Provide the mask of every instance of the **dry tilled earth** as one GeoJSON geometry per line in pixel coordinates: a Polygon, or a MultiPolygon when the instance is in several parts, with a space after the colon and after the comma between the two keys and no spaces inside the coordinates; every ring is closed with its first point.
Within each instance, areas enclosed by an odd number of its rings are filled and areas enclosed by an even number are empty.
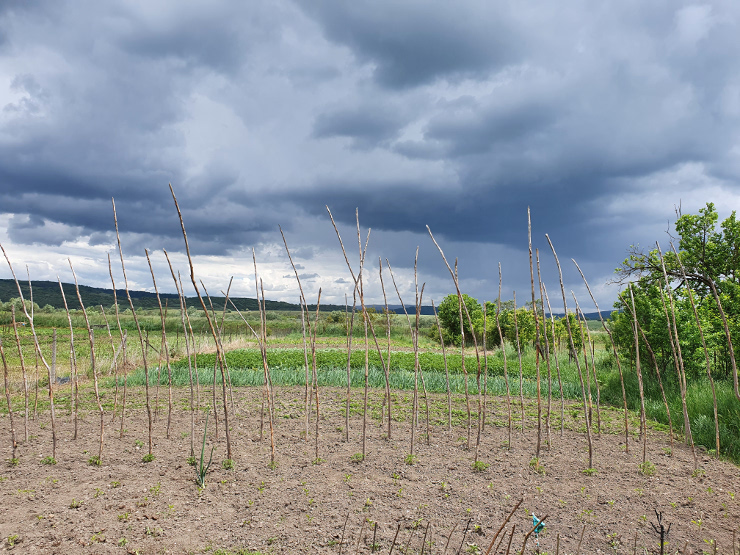
{"type": "MultiPolygon", "coordinates": [[[[642,445],[633,437],[626,453],[620,411],[602,408],[602,434],[594,437],[594,473],[584,473],[588,463],[587,445],[576,405],[566,411],[566,427],[561,437],[559,420],[554,419],[548,448],[544,431],[540,461],[534,459],[537,435],[536,406],[528,405],[524,434],[515,428],[509,450],[505,399],[488,399],[489,414],[480,442],[478,468],[473,468],[474,449],[468,450],[464,398],[455,398],[455,427],[446,430],[446,397],[431,396],[432,420],[428,444],[422,402],[413,459],[409,458],[410,430],[408,419],[393,422],[391,440],[379,420],[382,392],[371,392],[365,461],[360,460],[362,434],[361,391],[354,392],[349,443],[345,442],[344,391],[322,389],[318,461],[315,456],[313,422],[306,442],[302,388],[276,388],[276,467],[270,468],[269,424],[260,440],[261,389],[236,389],[237,417],[231,420],[234,468],[225,468],[226,450],[222,428],[216,443],[213,415],[209,421],[207,445],[217,445],[205,489],[197,488],[194,469],[188,462],[191,442],[187,392],[177,391],[170,435],[166,438],[167,410],[161,406],[155,425],[153,462],[141,462],[147,451],[147,411],[137,407],[126,416],[124,436],[119,436],[120,420],[107,425],[102,466],[87,464],[98,449],[99,420],[96,412],[85,413],[74,441],[72,418],[59,410],[57,465],[42,464],[52,451],[48,413],[29,423],[30,442],[19,444],[19,465],[10,467],[9,420],[3,416],[0,479],[2,549],[22,553],[335,553],[389,553],[393,543],[394,553],[485,553],[498,529],[519,500],[524,499],[495,543],[504,540],[497,552],[504,553],[516,524],[510,552],[518,551],[532,525],[532,514],[546,518],[544,533],[528,538],[526,552],[552,553],[574,553],[605,553],[634,553],[659,553],[659,540],[652,527],[658,510],[671,527],[665,553],[735,553],[738,547],[734,534],[740,524],[739,468],[699,452],[696,472],[690,448],[653,429],[647,440],[647,465],[641,473],[642,445]]],[[[194,441],[198,457],[205,418],[199,412],[194,441]]],[[[395,401],[405,402],[410,392],[394,392],[395,401]]],[[[473,421],[470,444],[474,448],[478,423],[473,421]]],[[[16,415],[16,430],[22,439],[23,421],[16,415]]],[[[133,407],[142,391],[130,391],[133,407]]]]}

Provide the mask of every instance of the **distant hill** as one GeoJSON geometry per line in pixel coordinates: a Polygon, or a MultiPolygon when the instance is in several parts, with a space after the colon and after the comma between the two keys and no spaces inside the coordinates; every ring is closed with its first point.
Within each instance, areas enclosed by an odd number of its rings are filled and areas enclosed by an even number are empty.
{"type": "MultiPolygon", "coordinates": [[[[41,307],[48,305],[58,309],[64,308],[64,303],[58,282],[46,281],[32,281],[33,295],[33,300],[41,307]]],[[[80,294],[85,306],[100,306],[108,307],[114,304],[113,290],[80,285],[80,294]]],[[[157,299],[155,293],[143,291],[129,291],[135,308],[158,308],[157,299]]],[[[18,295],[16,284],[13,279],[0,279],[0,300],[6,302],[18,295]]],[[[64,283],[62,285],[68,306],[71,310],[80,308],[74,284],[64,283]]],[[[252,298],[229,297],[239,310],[258,310],[257,300],[252,298]]],[[[299,311],[299,305],[278,301],[265,300],[266,310],[299,311]]],[[[163,306],[166,302],[171,307],[180,305],[177,294],[159,293],[163,306]]],[[[120,306],[128,306],[125,289],[116,289],[116,295],[120,306]]],[[[202,307],[197,297],[186,297],[186,306],[202,307]]],[[[223,307],[225,299],[222,295],[210,298],[215,307],[223,307]]],[[[344,306],[334,305],[321,305],[321,311],[344,310],[344,306]]],[[[21,289],[25,299],[30,299],[28,281],[21,282],[21,289]]],[[[309,309],[315,310],[315,305],[309,305],[309,309]]]]}

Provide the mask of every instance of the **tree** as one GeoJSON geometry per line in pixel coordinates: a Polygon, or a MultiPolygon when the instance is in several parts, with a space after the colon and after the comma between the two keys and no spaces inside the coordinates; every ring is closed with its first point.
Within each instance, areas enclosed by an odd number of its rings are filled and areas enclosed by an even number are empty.
{"type": "MultiPolygon", "coordinates": [[[[450,294],[440,304],[438,308],[438,316],[443,329],[455,342],[459,342],[461,334],[460,329],[460,303],[457,294],[450,294]]],[[[471,297],[466,294],[462,294],[463,300],[472,321],[482,320],[482,309],[477,299],[471,297]]],[[[464,308],[462,311],[463,325],[466,341],[472,337],[472,331],[464,308]]]]}
{"type": "MultiPolygon", "coordinates": [[[[688,379],[704,374],[704,356],[698,329],[688,297],[687,284],[691,290],[696,304],[710,357],[714,362],[713,374],[720,379],[737,376],[730,343],[727,338],[725,321],[733,344],[737,344],[740,339],[740,277],[737,272],[740,261],[740,224],[734,212],[718,225],[719,218],[713,203],[708,203],[698,214],[679,214],[675,224],[675,235],[670,235],[670,246],[661,250],[656,248],[646,252],[634,246],[630,247],[628,257],[616,271],[619,283],[635,280],[635,296],[637,318],[653,349],[661,369],[673,364],[673,356],[663,302],[669,306],[668,294],[673,295],[676,314],[676,325],[688,379]],[[664,278],[661,253],[668,282],[664,278]],[[723,321],[720,305],[725,317],[723,321]]],[[[633,341],[626,314],[614,314],[612,320],[616,345],[634,352],[634,346],[627,348],[627,341],[633,341]]],[[[614,306],[627,313],[624,299],[620,298],[614,306]]]]}

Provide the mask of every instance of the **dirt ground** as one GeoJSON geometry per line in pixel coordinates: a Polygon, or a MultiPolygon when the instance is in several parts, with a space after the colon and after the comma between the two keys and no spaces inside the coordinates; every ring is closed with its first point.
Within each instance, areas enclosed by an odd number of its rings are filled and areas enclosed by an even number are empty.
{"type": "MultiPolygon", "coordinates": [[[[474,450],[467,450],[463,400],[455,399],[455,417],[462,425],[446,430],[446,397],[434,397],[431,437],[426,445],[424,414],[421,410],[413,464],[408,464],[410,429],[408,420],[394,421],[391,441],[377,417],[381,392],[370,392],[374,418],[368,422],[365,461],[358,461],[362,443],[361,390],[354,390],[349,444],[344,441],[343,391],[321,390],[319,461],[315,461],[313,427],[306,443],[302,388],[276,389],[277,409],[275,424],[277,467],[270,469],[269,426],[260,442],[261,389],[236,390],[237,417],[231,420],[234,469],[223,469],[226,451],[222,428],[205,489],[197,489],[194,468],[187,463],[191,441],[187,391],[177,390],[169,440],[166,436],[167,408],[162,408],[155,424],[154,461],[141,462],[147,451],[147,419],[139,390],[131,396],[139,406],[127,414],[123,438],[119,436],[120,419],[111,426],[108,413],[102,466],[90,466],[87,460],[98,452],[99,421],[96,412],[85,412],[76,441],[67,409],[58,409],[59,440],[56,465],[41,463],[51,452],[51,434],[48,413],[29,425],[30,442],[18,444],[19,465],[11,466],[9,417],[0,418],[1,549],[21,553],[340,553],[370,553],[374,542],[377,553],[389,553],[395,536],[394,552],[430,554],[485,552],[496,532],[520,498],[524,500],[499,538],[504,540],[497,553],[505,553],[512,525],[516,525],[511,552],[519,551],[534,514],[545,518],[546,529],[539,537],[540,553],[556,553],[574,554],[583,535],[580,553],[659,553],[655,510],[662,512],[664,525],[672,524],[665,553],[735,553],[734,531],[740,524],[740,473],[735,465],[699,454],[700,472],[695,472],[691,451],[676,441],[671,451],[666,433],[649,432],[646,457],[655,465],[653,475],[640,474],[641,444],[631,440],[629,453],[625,452],[623,434],[606,433],[594,438],[594,474],[583,473],[588,464],[587,441],[578,428],[577,406],[565,410],[571,419],[562,438],[558,426],[551,431],[552,448],[543,445],[538,468],[533,460],[536,442],[536,408],[528,406],[526,432],[514,431],[511,451],[507,449],[506,405],[502,399],[489,400],[489,420],[481,438],[479,471],[472,469],[474,450]]],[[[602,410],[605,428],[620,426],[620,412],[602,410]]],[[[194,439],[199,454],[204,415],[200,412],[194,439]]],[[[23,436],[23,418],[16,414],[15,426],[20,440],[23,436]]],[[[530,536],[525,553],[536,553],[535,536],[530,536]]],[[[214,419],[210,417],[208,446],[213,441],[214,419]]],[[[410,399],[410,392],[395,392],[397,400],[410,399]]]]}

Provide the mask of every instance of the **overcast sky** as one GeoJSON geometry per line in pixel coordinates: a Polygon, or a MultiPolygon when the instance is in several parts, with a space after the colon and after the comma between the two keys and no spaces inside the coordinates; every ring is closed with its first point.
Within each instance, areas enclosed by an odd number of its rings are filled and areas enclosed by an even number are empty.
{"type": "MultiPolygon", "coordinates": [[[[570,260],[575,257],[588,276],[602,308],[611,307],[618,289],[607,284],[630,245],[666,241],[676,204],[689,214],[713,200],[724,218],[740,202],[740,4],[732,0],[696,4],[672,0],[592,2],[385,1],[165,1],[3,0],[0,4],[0,239],[19,275],[70,281],[69,256],[82,284],[109,287],[107,253],[111,253],[117,286],[122,284],[110,199],[115,198],[130,287],[152,290],[144,249],[150,249],[160,290],[175,290],[161,249],[169,250],[175,266],[187,276],[184,243],[167,183],[172,183],[182,208],[197,274],[214,295],[234,276],[233,294],[254,296],[253,247],[268,299],[297,302],[298,291],[277,226],[282,225],[310,301],[322,286],[324,302],[343,303],[351,279],[324,205],[331,207],[355,271],[359,260],[355,215],[358,207],[363,237],[372,227],[366,263],[368,300],[382,303],[377,258],[390,260],[405,302],[413,303],[413,255],[419,246],[419,283],[426,282],[425,304],[454,291],[452,280],[424,227],[429,225],[451,263],[458,257],[462,289],[482,301],[497,298],[499,261],[503,270],[504,298],[528,299],[527,206],[531,207],[534,245],[541,250],[543,277],[553,298],[559,298],[557,275],[544,234],[549,233],[565,268],[566,286],[593,307],[570,260]]],[[[11,277],[3,262],[0,277],[11,277]]]]}

